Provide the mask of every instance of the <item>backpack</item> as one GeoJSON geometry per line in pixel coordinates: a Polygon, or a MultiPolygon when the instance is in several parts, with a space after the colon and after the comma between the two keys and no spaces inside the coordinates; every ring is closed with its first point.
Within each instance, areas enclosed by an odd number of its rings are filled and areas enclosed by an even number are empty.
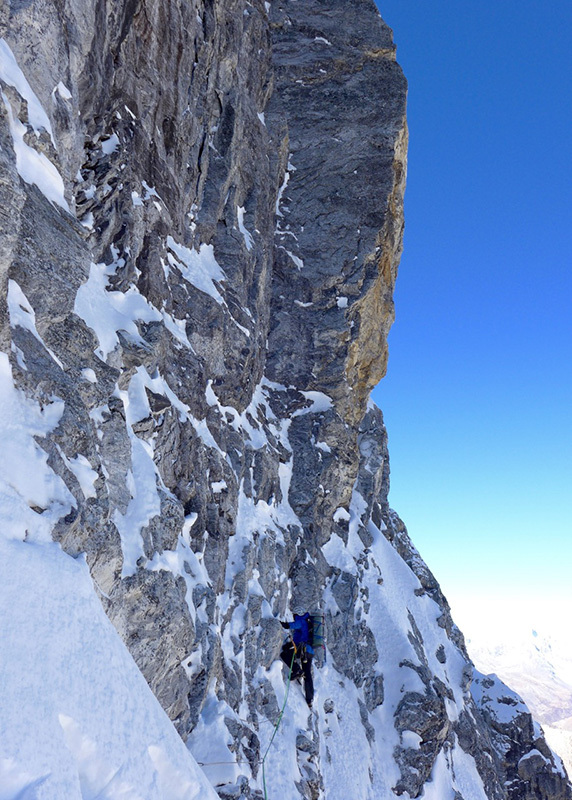
{"type": "Polygon", "coordinates": [[[310,629],[312,646],[316,655],[321,650],[321,654],[325,663],[326,657],[326,640],[325,617],[324,613],[320,612],[316,612],[310,615],[310,629]]]}

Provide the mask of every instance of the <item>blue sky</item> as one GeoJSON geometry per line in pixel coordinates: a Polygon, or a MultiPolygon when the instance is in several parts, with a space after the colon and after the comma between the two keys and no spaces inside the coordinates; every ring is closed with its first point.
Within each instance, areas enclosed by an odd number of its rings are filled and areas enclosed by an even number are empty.
{"type": "Polygon", "coordinates": [[[413,539],[455,608],[474,606],[475,598],[511,596],[572,601],[572,87],[572,4],[570,0],[538,1],[379,0],[381,15],[393,29],[399,60],[409,81],[408,114],[410,133],[405,245],[395,298],[397,319],[389,338],[390,354],[388,375],[374,392],[388,426],[391,463],[391,504],[402,516],[413,539]]]}

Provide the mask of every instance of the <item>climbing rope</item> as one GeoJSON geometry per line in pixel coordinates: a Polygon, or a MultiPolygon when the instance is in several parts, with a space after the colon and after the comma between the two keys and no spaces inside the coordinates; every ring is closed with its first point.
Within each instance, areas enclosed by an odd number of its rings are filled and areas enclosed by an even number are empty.
{"type": "MultiPolygon", "coordinates": [[[[276,724],[272,736],[264,754],[261,760],[256,763],[262,764],[262,771],[264,794],[265,800],[268,800],[265,776],[265,761],[271,746],[273,742],[279,727],[286,707],[289,691],[294,662],[297,652],[296,646],[292,639],[293,651],[292,660],[289,668],[284,701],[276,724]]],[[[234,760],[236,761],[203,762],[197,761],[198,766],[209,766],[229,764],[234,764],[249,763],[248,761],[244,761],[234,760]]]]}
{"type": "Polygon", "coordinates": [[[291,680],[292,672],[297,649],[292,639],[293,648],[294,649],[288,675],[285,696],[282,708],[281,710],[271,738],[261,761],[262,765],[262,771],[264,794],[264,799],[268,800],[265,776],[265,761],[269,751],[277,732],[285,710],[287,702],[291,680]]]}

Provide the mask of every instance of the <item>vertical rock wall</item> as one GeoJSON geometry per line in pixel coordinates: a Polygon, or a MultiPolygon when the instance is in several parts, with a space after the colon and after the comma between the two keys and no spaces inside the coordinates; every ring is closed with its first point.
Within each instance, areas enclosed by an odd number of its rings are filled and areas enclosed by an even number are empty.
{"type": "Polygon", "coordinates": [[[227,752],[228,774],[209,772],[222,797],[260,796],[261,760],[282,702],[284,681],[277,658],[283,637],[277,618],[319,607],[326,613],[330,661],[316,672],[317,708],[310,714],[295,690],[270,774],[286,798],[346,797],[569,798],[570,787],[520,702],[491,679],[478,678],[471,696],[471,666],[446,602],[387,502],[389,474],[385,431],[380,411],[368,403],[369,392],[385,372],[396,275],[401,250],[406,156],[405,85],[390,32],[370,0],[188,0],[111,0],[14,2],[0,10],[0,239],[0,340],[15,386],[41,407],[64,401],[58,426],[37,440],[66,490],[26,497],[25,540],[40,543],[54,537],[71,556],[85,552],[102,603],[156,695],[193,752],[206,761],[215,743],[227,752]],[[348,746],[361,757],[347,769],[348,746]]]}

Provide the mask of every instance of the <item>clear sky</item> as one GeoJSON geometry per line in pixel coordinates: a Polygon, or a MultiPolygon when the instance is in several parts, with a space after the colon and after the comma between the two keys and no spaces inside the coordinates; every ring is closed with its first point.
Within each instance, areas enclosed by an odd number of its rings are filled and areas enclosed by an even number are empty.
{"type": "Polygon", "coordinates": [[[389,338],[390,354],[388,375],[373,393],[388,426],[391,464],[391,503],[407,524],[411,537],[440,582],[461,624],[484,596],[567,600],[572,617],[572,7],[570,0],[463,0],[378,0],[381,15],[394,30],[398,59],[409,81],[408,115],[410,138],[405,244],[395,298],[397,319],[389,338]]]}

